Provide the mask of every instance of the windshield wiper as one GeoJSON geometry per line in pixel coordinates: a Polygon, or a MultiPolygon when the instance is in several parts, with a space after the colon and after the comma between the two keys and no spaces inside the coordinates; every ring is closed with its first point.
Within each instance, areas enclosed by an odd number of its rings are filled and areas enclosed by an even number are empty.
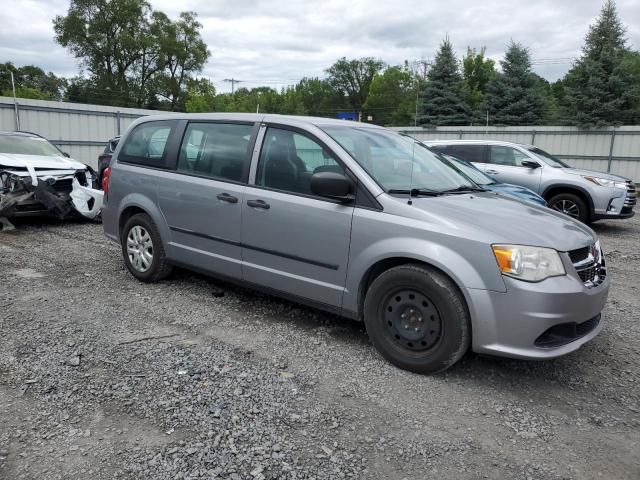
{"type": "Polygon", "coordinates": [[[411,197],[424,196],[438,196],[443,192],[428,189],[424,188],[412,188],[411,190],[407,189],[391,189],[386,192],[392,194],[401,194],[410,195],[411,197]]]}
{"type": "Polygon", "coordinates": [[[476,192],[482,192],[487,191],[486,189],[478,187],[468,186],[460,186],[455,188],[441,191],[439,192],[443,194],[448,193],[455,193],[476,192]]]}

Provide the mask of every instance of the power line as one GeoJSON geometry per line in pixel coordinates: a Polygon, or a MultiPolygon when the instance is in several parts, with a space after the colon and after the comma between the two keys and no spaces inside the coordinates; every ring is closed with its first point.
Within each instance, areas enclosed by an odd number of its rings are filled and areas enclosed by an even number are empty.
{"type": "Polygon", "coordinates": [[[240,83],[243,81],[232,78],[226,78],[222,80],[225,82],[227,82],[231,83],[231,93],[233,94],[235,89],[235,85],[236,83],[240,83]]]}

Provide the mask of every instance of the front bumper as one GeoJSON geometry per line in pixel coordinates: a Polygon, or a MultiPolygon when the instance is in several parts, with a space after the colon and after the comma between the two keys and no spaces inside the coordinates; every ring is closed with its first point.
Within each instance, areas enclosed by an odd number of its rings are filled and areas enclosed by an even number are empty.
{"type": "Polygon", "coordinates": [[[507,291],[503,293],[476,289],[467,289],[471,309],[473,338],[472,347],[474,352],[523,359],[548,359],[558,357],[574,351],[597,335],[603,327],[604,318],[601,314],[608,296],[609,282],[608,277],[599,285],[588,289],[574,271],[567,268],[568,274],[561,277],[552,277],[538,283],[530,283],[504,277],[507,291]]]}
{"type": "Polygon", "coordinates": [[[636,186],[631,182],[627,182],[627,190],[616,188],[607,189],[610,193],[600,199],[593,213],[592,220],[613,219],[622,219],[634,217],[633,209],[636,204],[636,186]]]}

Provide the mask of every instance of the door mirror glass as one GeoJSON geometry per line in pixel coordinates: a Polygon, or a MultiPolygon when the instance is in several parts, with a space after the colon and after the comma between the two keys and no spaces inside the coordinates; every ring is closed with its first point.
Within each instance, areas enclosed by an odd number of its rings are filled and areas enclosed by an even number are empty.
{"type": "Polygon", "coordinates": [[[353,190],[353,182],[342,173],[327,171],[321,171],[313,174],[311,178],[310,187],[313,194],[324,197],[345,201],[350,201],[354,199],[353,190]]]}
{"type": "Polygon", "coordinates": [[[525,167],[533,169],[539,168],[540,166],[541,165],[537,162],[532,160],[523,160],[521,163],[522,166],[525,167]]]}

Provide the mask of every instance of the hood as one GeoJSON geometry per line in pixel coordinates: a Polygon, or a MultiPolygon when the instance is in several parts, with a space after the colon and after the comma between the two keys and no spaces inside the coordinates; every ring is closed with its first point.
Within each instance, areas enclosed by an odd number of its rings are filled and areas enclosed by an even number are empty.
{"type": "Polygon", "coordinates": [[[630,180],[628,178],[608,173],[600,172],[596,171],[573,168],[561,168],[562,172],[572,175],[581,176],[590,176],[612,180],[617,181],[623,181],[625,182],[630,180]]]}
{"type": "Polygon", "coordinates": [[[463,232],[466,237],[481,239],[490,243],[518,244],[552,248],[561,251],[569,251],[592,244],[597,238],[594,232],[587,226],[565,215],[547,208],[487,192],[482,193],[451,195],[436,197],[421,197],[413,199],[413,207],[421,210],[430,223],[438,223],[463,232]]]}
{"type": "Polygon", "coordinates": [[[16,154],[0,153],[0,168],[4,167],[15,168],[33,168],[36,170],[44,169],[51,170],[83,170],[87,168],[85,165],[72,159],[61,156],[59,157],[31,155],[16,154]]]}
{"type": "Polygon", "coordinates": [[[494,183],[496,184],[483,185],[484,188],[494,192],[520,199],[526,201],[530,201],[540,205],[546,206],[546,201],[539,195],[533,191],[525,187],[511,184],[499,183],[494,183]]]}

